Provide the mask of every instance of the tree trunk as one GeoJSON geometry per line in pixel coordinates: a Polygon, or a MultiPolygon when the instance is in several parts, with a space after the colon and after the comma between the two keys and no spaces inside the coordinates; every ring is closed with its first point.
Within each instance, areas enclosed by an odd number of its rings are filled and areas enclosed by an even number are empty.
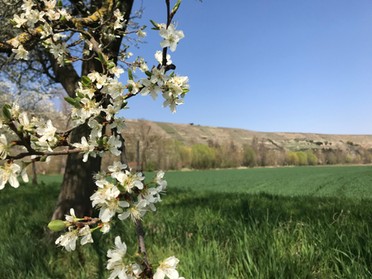
{"type": "MultiPolygon", "coordinates": [[[[69,208],[74,208],[77,217],[92,216],[92,208],[90,198],[96,187],[93,178],[94,174],[100,171],[101,161],[101,157],[97,156],[96,158],[89,157],[88,161],[85,164],[82,160],[83,154],[69,154],[67,158],[66,167],[56,208],[53,215],[52,219],[64,219],[64,215],[69,212],[69,208]]],[[[82,136],[87,136],[90,131],[88,126],[84,125],[73,131],[71,136],[73,142],[79,142],[82,136]]]]}
{"type": "MultiPolygon", "coordinates": [[[[64,176],[56,208],[51,219],[64,219],[64,215],[68,212],[70,208],[74,208],[77,217],[92,216],[92,207],[90,197],[94,192],[96,188],[93,178],[94,174],[100,171],[101,163],[101,158],[97,156],[96,158],[89,157],[88,161],[85,164],[82,160],[83,154],[68,154],[64,176]]],[[[53,67],[57,77],[70,97],[74,97],[79,78],[74,70],[71,66],[59,67],[53,67]]],[[[83,61],[81,74],[84,76],[93,71],[102,72],[101,64],[95,59],[83,61]]],[[[106,50],[109,57],[117,63],[117,57],[119,53],[122,37],[114,39],[106,50]]],[[[80,142],[83,136],[88,137],[90,133],[90,129],[87,125],[83,125],[73,131],[71,135],[71,142],[80,142]]],[[[134,0],[120,0],[119,8],[124,15],[124,19],[128,22],[134,0]]],[[[125,161],[125,148],[123,145],[122,150],[122,157],[125,161]]],[[[97,34],[97,40],[99,41],[99,35],[97,34]]]]}

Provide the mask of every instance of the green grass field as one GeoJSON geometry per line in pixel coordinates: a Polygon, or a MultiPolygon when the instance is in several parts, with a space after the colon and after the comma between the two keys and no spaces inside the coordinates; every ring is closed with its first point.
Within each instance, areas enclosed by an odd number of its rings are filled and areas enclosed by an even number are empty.
{"type": "MultiPolygon", "coordinates": [[[[151,260],[156,261],[175,254],[180,260],[179,271],[185,278],[202,279],[263,278],[372,278],[372,167],[300,167],[292,168],[176,172],[166,173],[170,188],[155,214],[147,214],[144,220],[147,232],[146,238],[151,260]]],[[[53,241],[45,231],[58,194],[59,176],[42,178],[43,184],[37,186],[24,185],[19,189],[7,187],[0,192],[0,278],[106,278],[105,263],[105,253],[115,235],[121,234],[129,245],[131,252],[136,250],[135,235],[127,223],[118,225],[109,237],[102,237],[98,232],[95,236],[96,241],[93,245],[82,247],[71,254],[54,246],[53,241]]]]}

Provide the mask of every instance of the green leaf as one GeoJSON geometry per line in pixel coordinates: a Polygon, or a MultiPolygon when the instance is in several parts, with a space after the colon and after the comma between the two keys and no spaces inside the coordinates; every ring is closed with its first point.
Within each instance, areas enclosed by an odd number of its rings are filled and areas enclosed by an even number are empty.
{"type": "Polygon", "coordinates": [[[68,97],[66,97],[64,98],[66,102],[67,102],[76,108],[80,108],[80,100],[76,98],[68,97]]]}
{"type": "Polygon", "coordinates": [[[63,6],[62,1],[60,0],[58,0],[57,5],[57,7],[61,9],[63,6]]]}
{"type": "Polygon", "coordinates": [[[80,91],[76,91],[76,94],[79,99],[79,101],[76,97],[75,101],[75,105],[79,103],[80,99],[81,99],[85,97],[80,91]]]}
{"type": "Polygon", "coordinates": [[[85,87],[90,87],[92,83],[92,81],[88,78],[90,77],[84,76],[81,77],[81,82],[84,88],[85,87]]]}
{"type": "Polygon", "coordinates": [[[151,29],[155,30],[159,30],[160,29],[160,25],[154,21],[152,20],[150,20],[150,21],[154,27],[151,29]]]}
{"type": "Polygon", "coordinates": [[[12,120],[11,107],[9,104],[5,104],[3,107],[2,112],[3,112],[3,116],[8,120],[12,120]]]}
{"type": "Polygon", "coordinates": [[[51,221],[48,225],[48,228],[52,231],[56,232],[64,230],[66,227],[66,222],[65,222],[61,220],[55,220],[51,221]]]}
{"type": "Polygon", "coordinates": [[[171,12],[171,15],[174,16],[174,15],[177,11],[178,10],[180,5],[182,1],[180,0],[178,0],[176,4],[174,6],[171,12]]]}
{"type": "Polygon", "coordinates": [[[114,62],[112,61],[108,61],[106,65],[107,69],[111,69],[115,67],[116,66],[114,62]]]}
{"type": "Polygon", "coordinates": [[[128,107],[126,107],[128,103],[126,102],[128,101],[123,101],[123,103],[122,103],[120,108],[122,109],[126,109],[128,107]]]}
{"type": "Polygon", "coordinates": [[[103,64],[105,64],[105,59],[102,53],[100,52],[98,52],[98,58],[97,59],[103,64]]]}
{"type": "Polygon", "coordinates": [[[128,76],[129,80],[133,80],[133,74],[131,70],[129,68],[128,71],[128,76]]]}

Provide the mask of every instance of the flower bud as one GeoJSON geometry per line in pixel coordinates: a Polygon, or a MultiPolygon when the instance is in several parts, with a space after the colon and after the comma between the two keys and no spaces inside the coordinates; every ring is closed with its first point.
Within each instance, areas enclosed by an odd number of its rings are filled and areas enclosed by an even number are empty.
{"type": "Polygon", "coordinates": [[[48,228],[52,231],[57,232],[62,230],[66,228],[66,223],[64,221],[60,220],[55,220],[51,221],[48,225],[48,228]]]}

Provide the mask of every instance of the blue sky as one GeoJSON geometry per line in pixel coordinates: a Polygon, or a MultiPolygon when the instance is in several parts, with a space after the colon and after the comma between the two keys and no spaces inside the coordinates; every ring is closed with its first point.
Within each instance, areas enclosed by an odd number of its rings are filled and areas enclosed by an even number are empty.
{"type": "MultiPolygon", "coordinates": [[[[190,91],[185,99],[185,104],[179,107],[177,113],[173,114],[167,109],[162,108],[160,99],[155,102],[149,97],[138,96],[129,101],[130,110],[125,111],[124,116],[128,118],[141,118],[149,120],[182,123],[191,123],[212,126],[241,128],[260,131],[329,133],[338,134],[372,134],[372,1],[368,0],[350,1],[346,0],[204,0],[184,0],[176,17],[178,28],[184,31],[185,35],[171,59],[177,66],[176,72],[181,75],[188,75],[190,79],[190,91]]],[[[143,0],[144,12],[142,21],[147,24],[149,18],[164,23],[165,7],[164,0],[143,0]]],[[[146,43],[141,46],[141,54],[150,62],[153,58],[153,53],[160,48],[158,35],[149,28],[146,43]]]]}

